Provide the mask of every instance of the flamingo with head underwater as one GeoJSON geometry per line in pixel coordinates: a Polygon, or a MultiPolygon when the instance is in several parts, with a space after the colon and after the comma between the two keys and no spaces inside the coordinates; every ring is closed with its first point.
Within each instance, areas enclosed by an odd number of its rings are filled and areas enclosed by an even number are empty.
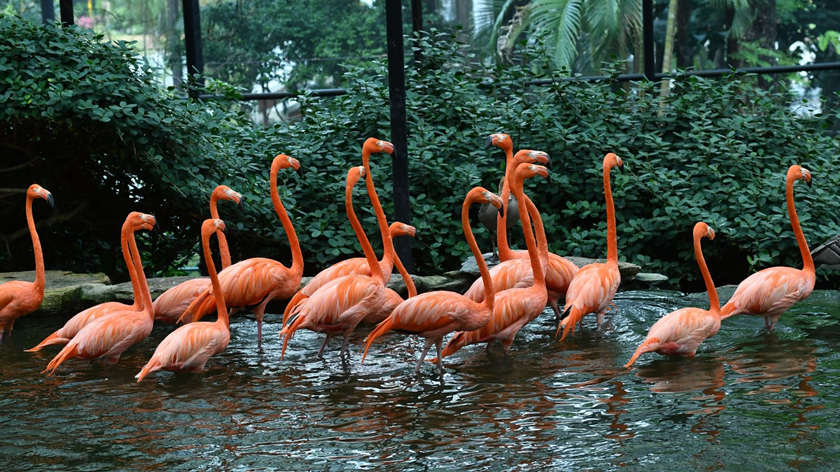
{"type": "MultiPolygon", "coordinates": [[[[201,277],[187,280],[167,290],[155,299],[153,304],[156,322],[174,323],[196,297],[206,290],[210,288],[210,278],[201,277]]],[[[212,191],[210,199],[210,214],[212,219],[220,219],[216,203],[221,199],[240,203],[242,197],[240,193],[234,191],[225,185],[219,185],[212,191]]],[[[217,236],[222,270],[231,265],[230,251],[223,231],[217,231],[217,236]]]]}
{"type": "Polygon", "coordinates": [[[603,180],[607,218],[607,263],[595,263],[584,266],[576,273],[567,290],[564,310],[565,318],[558,324],[557,335],[563,329],[562,341],[569,333],[573,333],[577,323],[587,314],[593,312],[597,314],[597,323],[599,327],[620,283],[620,273],[618,267],[618,257],[615,212],[610,181],[610,172],[613,167],[623,168],[623,161],[615,153],[607,153],[603,160],[603,180]]]}
{"type": "MultiPolygon", "coordinates": [[[[485,298],[483,302],[476,302],[460,294],[449,291],[437,291],[427,292],[408,299],[398,305],[366,338],[364,353],[362,357],[363,362],[372,343],[379,337],[393,330],[399,330],[418,335],[426,338],[425,347],[415,367],[417,373],[432,343],[437,348],[437,358],[441,357],[442,336],[454,331],[469,331],[481,328],[489,321],[494,309],[494,288],[486,264],[478,247],[469,224],[469,207],[475,203],[491,203],[501,212],[503,207],[501,198],[481,187],[475,187],[469,191],[462,206],[461,220],[466,239],[479,267],[484,282],[485,298]]],[[[438,370],[442,378],[442,363],[438,363],[438,370]]]]}
{"type": "Polygon", "coordinates": [[[35,259],[35,282],[13,281],[0,284],[0,343],[5,335],[12,332],[14,324],[17,319],[38,309],[43,299],[45,286],[45,269],[42,249],[35,225],[32,210],[32,203],[35,198],[45,199],[52,206],[54,206],[54,201],[50,192],[35,183],[27,187],[25,209],[28,228],[32,242],[35,259]]]}
{"type": "Polygon", "coordinates": [[[656,352],[664,355],[675,356],[694,357],[698,346],[706,339],[716,334],[720,330],[721,318],[720,305],[716,289],[709,272],[702,252],[701,241],[703,237],[713,240],[715,236],[715,231],[703,222],[697,222],[693,230],[693,240],[695,257],[703,278],[708,294],[710,305],[708,310],[690,307],[680,309],[670,313],[659,319],[650,329],[645,339],[639,346],[625,366],[627,368],[631,367],[641,354],[648,352],[656,352]]]}
{"type": "Polygon", "coordinates": [[[180,327],[168,335],[157,347],[153,355],[136,376],[138,383],[150,374],[159,370],[199,372],[203,370],[208,359],[226,348],[230,340],[229,321],[227,310],[210,249],[209,240],[213,233],[219,234],[226,227],[221,219],[208,219],[203,222],[201,229],[202,249],[214,295],[218,316],[216,322],[193,322],[180,327]]]}
{"type": "Polygon", "coordinates": [[[803,269],[781,266],[764,269],[751,275],[740,283],[735,292],[721,310],[722,319],[741,313],[765,317],[765,327],[772,330],[781,315],[796,302],[808,297],[813,290],[815,283],[815,266],[795,208],[794,197],[794,183],[798,180],[803,180],[810,186],[812,177],[810,171],[798,165],[791,165],[786,173],[786,200],[789,217],[803,261],[803,269]]]}

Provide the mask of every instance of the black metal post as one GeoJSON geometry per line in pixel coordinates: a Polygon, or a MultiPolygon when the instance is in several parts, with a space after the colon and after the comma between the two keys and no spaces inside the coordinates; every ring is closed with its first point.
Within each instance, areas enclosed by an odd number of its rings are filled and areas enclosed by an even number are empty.
{"type": "Polygon", "coordinates": [[[41,0],[41,15],[43,23],[52,23],[55,19],[55,15],[54,4],[52,0],[41,0]]]}
{"type": "MultiPolygon", "coordinates": [[[[422,12],[423,14],[422,4],[422,0],[411,0],[412,24],[413,34],[416,41],[419,37],[423,27],[422,12]]],[[[420,48],[419,43],[415,43],[413,53],[415,66],[419,65],[422,60],[422,52],[420,48]]]]}
{"type": "MultiPolygon", "coordinates": [[[[394,219],[410,225],[411,215],[409,199],[408,176],[405,75],[404,66],[405,61],[404,54],[401,4],[400,0],[386,0],[385,6],[386,12],[389,89],[391,124],[391,140],[395,148],[392,157],[393,183],[393,194],[395,209],[394,219]]],[[[400,238],[395,241],[397,254],[410,272],[414,267],[411,251],[411,240],[407,238],[400,238]]]]}
{"type": "Polygon", "coordinates": [[[655,80],[655,59],[653,33],[653,9],[652,4],[653,0],[643,0],[643,18],[642,22],[643,30],[643,44],[644,74],[647,79],[652,81],[655,80]]]}
{"type": "Polygon", "coordinates": [[[185,38],[185,46],[187,59],[188,87],[190,95],[194,97],[198,95],[200,91],[204,86],[203,72],[204,64],[202,50],[200,22],[199,8],[199,4],[198,0],[182,0],[185,38]]]}
{"type": "Polygon", "coordinates": [[[73,0],[60,0],[60,12],[61,22],[63,26],[70,26],[74,24],[73,9],[73,0]]]}

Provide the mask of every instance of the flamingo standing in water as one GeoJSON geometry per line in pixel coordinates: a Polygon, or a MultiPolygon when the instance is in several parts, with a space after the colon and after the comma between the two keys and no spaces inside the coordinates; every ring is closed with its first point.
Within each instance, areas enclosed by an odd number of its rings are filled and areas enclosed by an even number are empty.
{"type": "Polygon", "coordinates": [[[509,350],[518,331],[526,324],[538,316],[545,307],[547,299],[545,268],[548,258],[547,242],[541,218],[536,208],[522,190],[524,179],[539,175],[547,178],[548,170],[542,166],[524,163],[518,166],[512,176],[512,191],[518,203],[517,207],[521,221],[533,274],[533,284],[527,288],[512,288],[496,292],[493,313],[488,323],[478,330],[457,332],[443,350],[440,356],[447,357],[466,345],[499,340],[505,351],[509,350]],[[534,240],[529,214],[533,217],[539,242],[534,240]]]}
{"type": "MultiPolygon", "coordinates": [[[[48,364],[42,373],[53,375],[58,367],[67,360],[72,358],[93,359],[102,358],[111,363],[117,362],[124,351],[149,335],[153,327],[154,315],[150,293],[135,240],[132,236],[129,240],[132,255],[136,263],[136,275],[139,286],[140,303],[136,307],[127,307],[92,320],[82,327],[77,333],[48,364]]],[[[152,227],[155,223],[153,215],[143,215],[152,227]]]]}
{"type": "Polygon", "coordinates": [[[566,293],[566,302],[563,312],[569,315],[558,324],[557,335],[563,329],[562,341],[569,333],[573,333],[576,325],[586,314],[593,312],[597,314],[597,323],[599,327],[620,283],[620,273],[618,267],[618,257],[615,213],[610,181],[610,170],[614,167],[622,168],[623,164],[622,159],[613,153],[607,153],[603,161],[603,180],[607,217],[607,262],[590,264],[583,267],[579,270],[570,283],[566,293]]]}
{"type": "Polygon", "coordinates": [[[384,278],[375,254],[353,209],[352,196],[353,188],[365,173],[365,167],[354,167],[349,170],[346,178],[345,205],[347,216],[364,252],[370,275],[354,274],[338,278],[329,282],[299,304],[293,312],[294,320],[279,333],[284,338],[281,359],[283,358],[289,341],[297,330],[303,328],[326,333],[326,337],[318,353],[319,358],[332,335],[342,333],[344,338],[340,354],[345,355],[349,336],[367,314],[379,311],[382,306],[388,304],[389,299],[385,294],[384,278]]]}
{"type": "MultiPolygon", "coordinates": [[[[267,258],[250,258],[231,265],[218,274],[226,305],[230,308],[238,308],[256,306],[253,311],[256,316],[258,325],[258,349],[262,351],[261,342],[262,322],[266,306],[269,301],[278,298],[283,299],[291,297],[299,287],[303,271],[303,258],[297,235],[279,196],[277,184],[277,175],[281,169],[292,168],[299,172],[300,164],[296,159],[281,153],[275,157],[272,163],[270,174],[271,197],[274,208],[288,237],[292,254],[292,264],[290,268],[277,261],[267,258]]],[[[214,308],[214,297],[211,290],[207,289],[189,305],[179,321],[191,318],[197,322],[214,308]]]]}
{"type": "Polygon", "coordinates": [[[789,217],[803,261],[803,270],[783,266],[767,268],[751,275],[739,284],[735,292],[721,310],[722,319],[741,313],[764,316],[766,328],[772,330],[782,313],[795,303],[808,297],[813,290],[815,282],[815,267],[794,205],[794,184],[796,180],[805,180],[810,187],[811,175],[810,171],[798,165],[791,165],[786,173],[786,200],[789,217]]]}
{"type": "Polygon", "coordinates": [[[230,337],[228,314],[209,245],[210,236],[214,233],[218,234],[226,228],[221,219],[208,219],[203,222],[201,229],[202,248],[216,304],[218,319],[214,322],[196,322],[183,325],[168,335],[158,346],[150,359],[136,376],[138,383],[151,373],[160,370],[199,372],[203,370],[208,358],[220,352],[227,347],[230,337]]]}
{"type": "MultiPolygon", "coordinates": [[[[478,247],[469,224],[469,207],[474,203],[490,203],[503,212],[502,198],[481,187],[475,187],[469,191],[462,206],[461,220],[466,239],[479,267],[485,288],[485,298],[483,302],[476,302],[460,294],[449,291],[431,291],[408,299],[397,306],[387,318],[378,325],[366,338],[364,353],[362,357],[363,362],[372,343],[379,337],[393,330],[400,330],[426,337],[425,347],[416,364],[415,373],[417,373],[431,345],[435,343],[438,359],[441,359],[441,347],[443,335],[455,331],[469,331],[479,329],[489,322],[494,309],[494,288],[486,264],[478,247]]],[[[438,362],[439,375],[443,375],[442,362],[438,362]]]]}
{"type": "MultiPolygon", "coordinates": [[[[210,288],[210,278],[203,277],[187,280],[167,290],[155,299],[153,304],[156,322],[175,323],[178,318],[186,309],[192,301],[204,291],[210,288]]],[[[231,201],[239,204],[242,196],[225,185],[219,185],[212,191],[210,199],[210,214],[212,219],[220,219],[216,203],[220,199],[231,201]]],[[[222,270],[231,265],[231,257],[225,234],[218,230],[217,234],[222,270]]]]}
{"type": "Polygon", "coordinates": [[[118,302],[105,302],[86,309],[76,314],[59,329],[48,336],[37,345],[25,351],[28,352],[37,352],[50,345],[66,344],[86,325],[97,319],[119,311],[130,310],[147,310],[151,308],[143,305],[142,285],[139,280],[139,275],[143,270],[134,234],[138,229],[153,230],[155,223],[155,218],[151,215],[131,211],[122,225],[120,241],[123,255],[132,285],[134,300],[133,306],[118,302]]]}
{"type": "Polygon", "coordinates": [[[709,272],[702,252],[701,240],[704,236],[713,241],[715,234],[714,230],[703,222],[697,222],[693,230],[693,239],[695,256],[707,290],[710,303],[710,309],[706,310],[690,307],[677,310],[666,315],[658,320],[650,329],[645,339],[636,350],[630,360],[625,364],[625,368],[630,368],[640,355],[647,352],[657,352],[664,355],[694,357],[698,346],[706,339],[714,335],[719,331],[721,322],[720,305],[716,289],[709,272]]]}
{"type": "Polygon", "coordinates": [[[46,200],[50,206],[54,206],[54,201],[50,192],[36,184],[32,184],[27,188],[25,210],[28,227],[32,242],[35,259],[35,282],[13,281],[0,284],[0,342],[2,342],[4,335],[12,332],[14,323],[17,319],[38,309],[43,299],[45,284],[45,269],[42,249],[35,225],[32,210],[32,203],[35,198],[40,198],[46,200]]]}

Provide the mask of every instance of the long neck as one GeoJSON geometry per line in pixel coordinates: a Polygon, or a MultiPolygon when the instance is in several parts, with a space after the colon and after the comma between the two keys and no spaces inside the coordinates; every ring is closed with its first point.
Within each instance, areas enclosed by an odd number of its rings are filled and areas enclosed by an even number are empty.
{"type": "Polygon", "coordinates": [[[25,209],[28,227],[32,241],[35,260],[35,267],[36,275],[34,285],[42,297],[45,285],[45,269],[42,250],[39,237],[36,230],[32,209],[33,197],[27,196],[25,209]]]}
{"type": "Polygon", "coordinates": [[[509,178],[513,171],[514,163],[513,161],[512,150],[506,150],[506,165],[505,174],[503,178],[500,195],[502,199],[504,210],[502,215],[497,217],[497,225],[496,229],[497,235],[497,244],[500,261],[508,260],[513,257],[507,238],[507,226],[506,221],[508,214],[508,209],[510,193],[510,187],[509,178]]]}
{"type": "Polygon", "coordinates": [[[614,205],[610,181],[610,167],[604,167],[603,174],[603,179],[607,217],[607,262],[617,264],[618,260],[616,223],[614,205]]]}
{"type": "Polygon", "coordinates": [[[538,252],[537,246],[528,213],[528,203],[530,199],[527,202],[522,188],[523,182],[521,178],[514,180],[512,187],[513,192],[518,204],[518,210],[529,257],[531,262],[535,285],[545,286],[545,277],[538,252]]]}
{"type": "MultiPolygon", "coordinates": [[[[528,196],[523,194],[525,201],[527,205],[528,215],[533,223],[536,236],[536,247],[539,255],[536,266],[533,262],[532,256],[532,270],[535,274],[539,274],[541,279],[539,283],[544,286],[546,269],[548,264],[548,245],[544,227],[539,213],[536,207],[528,196]]],[[[537,277],[535,275],[535,286],[538,282],[537,277]]],[[[531,252],[529,248],[529,256],[531,256],[531,252]]]]}
{"type": "Polygon", "coordinates": [[[120,240],[122,253],[131,282],[132,286],[134,301],[133,305],[135,308],[142,309],[142,303],[140,289],[136,274],[136,269],[131,250],[129,247],[128,239],[128,235],[131,230],[125,223],[121,230],[121,235],[120,240]]]}
{"type": "Polygon", "coordinates": [[[152,319],[154,319],[154,311],[152,308],[152,301],[146,277],[143,269],[141,257],[136,242],[134,232],[131,232],[128,238],[133,259],[135,263],[135,270],[138,283],[139,296],[140,298],[139,309],[147,311],[152,319]]]}
{"type": "Polygon", "coordinates": [[[302,254],[297,235],[284,207],[280,198],[277,183],[277,170],[271,173],[271,198],[276,213],[281,221],[283,227],[288,237],[292,255],[292,264],[290,270],[295,274],[302,275],[303,271],[303,261],[302,254]]]}
{"type": "Polygon", "coordinates": [[[699,267],[707,290],[710,303],[710,311],[719,315],[720,309],[720,304],[716,288],[713,282],[702,252],[700,235],[696,235],[694,238],[694,245],[695,257],[699,267]]]}
{"type": "Polygon", "coordinates": [[[800,223],[795,207],[794,198],[794,188],[795,178],[788,178],[786,184],[786,198],[789,217],[801,254],[803,261],[803,270],[815,274],[815,267],[803,232],[800,223]]]}
{"type": "Polygon", "coordinates": [[[213,263],[212,254],[209,245],[209,236],[202,235],[202,246],[209,276],[210,278],[217,309],[217,323],[222,323],[225,327],[229,327],[229,319],[228,314],[214,262],[213,263]]]}
{"type": "Polygon", "coordinates": [[[384,211],[378,198],[372,178],[370,166],[370,154],[367,150],[363,149],[362,155],[363,165],[365,169],[365,182],[367,191],[376,215],[377,222],[381,236],[385,254],[390,250],[393,258],[395,255],[395,251],[384,211]]]}
{"type": "Polygon", "coordinates": [[[398,256],[394,256],[394,263],[403,280],[406,285],[408,296],[409,298],[413,297],[417,295],[417,290],[412,279],[398,256]]]}
{"type": "MultiPolygon", "coordinates": [[[[232,261],[227,241],[224,232],[217,229],[216,234],[218,241],[221,263],[223,269],[231,265],[232,261]]],[[[218,198],[214,191],[210,199],[210,210],[211,218],[216,219],[220,219],[217,207],[218,198]]]]}
{"type": "Polygon", "coordinates": [[[475,258],[480,271],[484,286],[485,292],[485,298],[483,303],[492,313],[494,305],[494,290],[491,276],[475,239],[469,223],[469,207],[472,203],[471,199],[466,199],[462,206],[462,215],[461,213],[462,226],[467,242],[475,258]]]}
{"type": "Polygon", "coordinates": [[[371,276],[378,280],[384,284],[384,278],[373,249],[362,227],[353,207],[352,198],[353,182],[349,182],[346,188],[345,203],[346,213],[352,227],[361,246],[370,269],[371,276]]]}

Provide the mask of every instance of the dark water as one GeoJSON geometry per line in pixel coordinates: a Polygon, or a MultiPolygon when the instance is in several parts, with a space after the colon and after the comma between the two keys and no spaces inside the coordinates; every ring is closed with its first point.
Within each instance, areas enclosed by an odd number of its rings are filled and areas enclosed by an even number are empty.
{"type": "Polygon", "coordinates": [[[231,343],[226,352],[210,360],[205,374],[158,373],[139,386],[132,378],[171,328],[157,326],[149,339],[127,352],[116,366],[70,360],[53,379],[38,374],[56,350],[38,356],[21,352],[60,325],[59,318],[21,318],[11,339],[0,347],[0,470],[247,470],[264,469],[331,470],[358,469],[609,470],[836,470],[840,464],[840,385],[840,359],[834,347],[840,336],[840,292],[818,292],[783,316],[774,333],[764,332],[761,318],[740,316],[726,321],[719,334],[702,345],[695,359],[673,360],[648,353],[629,372],[621,368],[654,321],[676,307],[705,304],[705,297],[639,291],[619,293],[615,301],[620,310],[599,332],[590,314],[571,340],[561,344],[553,339],[554,323],[548,311],[521,332],[508,358],[498,350],[471,345],[448,360],[444,387],[429,364],[416,379],[412,364],[423,344],[419,339],[394,335],[373,346],[364,367],[359,365],[362,330],[355,339],[349,363],[341,363],[336,339],[322,361],[314,357],[321,339],[310,332],[299,332],[281,362],[278,316],[267,316],[263,354],[257,354],[253,319],[235,317],[231,343]]]}

